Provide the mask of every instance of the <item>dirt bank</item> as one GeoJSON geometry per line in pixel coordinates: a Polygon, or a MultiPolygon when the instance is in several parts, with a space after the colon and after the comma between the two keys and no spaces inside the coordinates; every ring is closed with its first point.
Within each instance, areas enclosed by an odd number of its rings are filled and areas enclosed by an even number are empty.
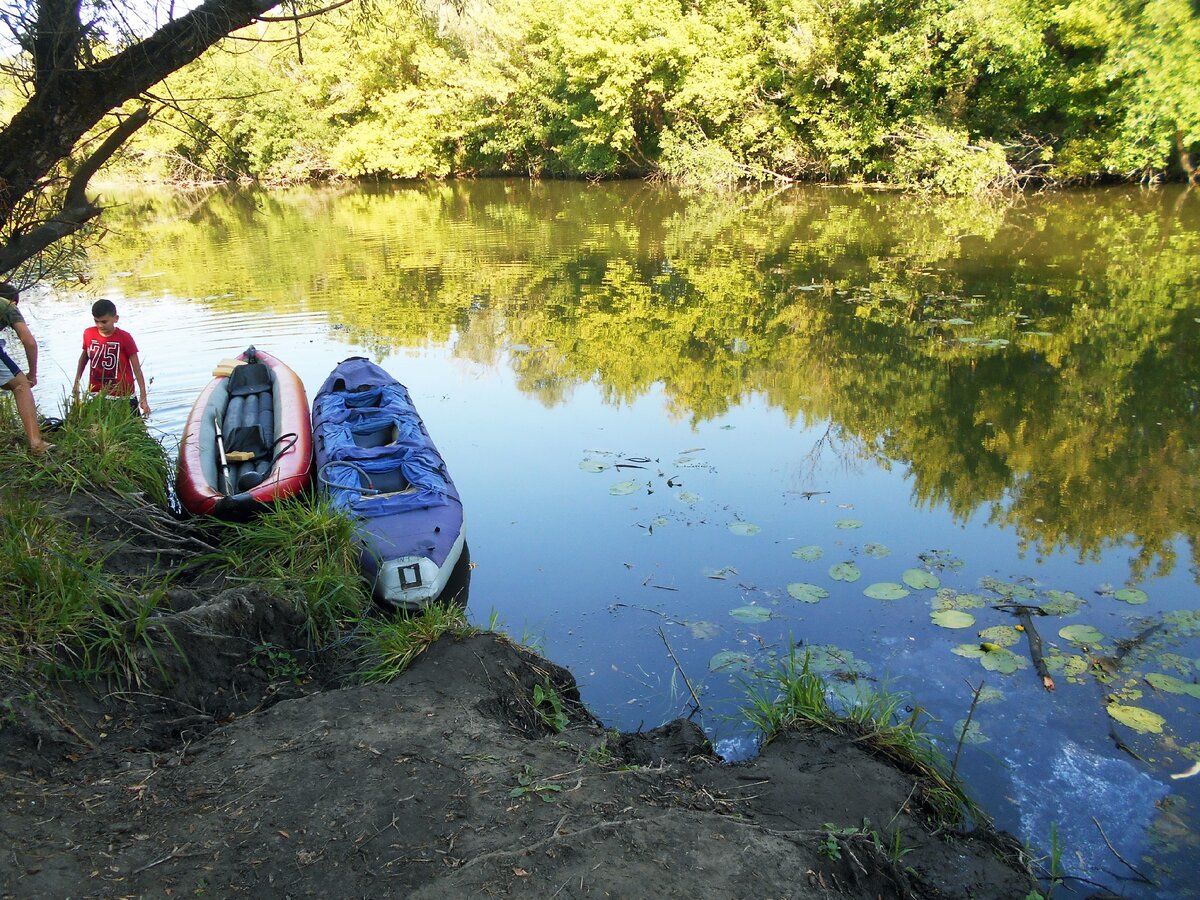
{"type": "MultiPolygon", "coordinates": [[[[286,603],[211,573],[177,583],[150,633],[157,666],[139,689],[114,692],[97,685],[49,685],[5,675],[0,680],[0,829],[6,848],[0,862],[0,893],[12,897],[303,896],[457,896],[465,894],[552,896],[820,897],[831,896],[1021,898],[1034,887],[1009,840],[985,830],[967,836],[936,828],[923,806],[918,782],[845,737],[818,730],[786,733],[749,764],[724,765],[693,726],[680,720],[643,735],[609,732],[581,706],[571,673],[495,634],[440,639],[391,685],[355,686],[346,678],[352,659],[316,657],[301,650],[300,615],[286,603]],[[567,727],[558,734],[534,705],[535,686],[561,696],[567,727]]],[[[112,541],[129,532],[103,501],[59,498],[56,513],[112,541]]],[[[157,563],[128,543],[109,563],[128,577],[157,578],[157,563]]]]}

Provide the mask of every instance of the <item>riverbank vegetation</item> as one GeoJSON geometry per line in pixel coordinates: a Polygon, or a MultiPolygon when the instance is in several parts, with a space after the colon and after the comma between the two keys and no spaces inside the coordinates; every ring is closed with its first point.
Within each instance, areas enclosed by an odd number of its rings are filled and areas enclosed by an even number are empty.
{"type": "Polygon", "coordinates": [[[283,503],[250,524],[207,522],[187,528],[168,512],[168,461],[163,449],[125,404],[90,398],[69,403],[50,458],[36,460],[24,451],[21,426],[11,401],[0,399],[0,471],[4,471],[4,514],[0,521],[0,588],[6,623],[0,630],[0,668],[29,676],[74,681],[108,677],[125,686],[140,684],[160,662],[147,626],[161,624],[160,634],[184,660],[189,653],[163,624],[174,610],[171,589],[176,582],[200,580],[258,592],[297,609],[302,640],[290,647],[262,646],[260,656],[296,660],[295,651],[311,655],[351,638],[364,682],[397,678],[412,660],[442,634],[472,634],[461,606],[437,606],[409,619],[378,616],[360,572],[351,521],[318,498],[302,498],[283,503]]]}
{"type": "Polygon", "coordinates": [[[649,176],[702,185],[800,180],[884,182],[960,195],[1011,184],[1193,176],[1192,154],[1200,149],[1200,103],[1193,62],[1200,57],[1200,20],[1189,0],[998,0],[991,2],[868,0],[706,0],[684,4],[667,0],[473,0],[459,4],[355,4],[303,23],[263,24],[232,52],[212,52],[169,78],[157,93],[175,104],[137,139],[136,169],[179,181],[217,177],[285,182],[318,178],[410,178],[500,174],[581,178],[649,176]]]}

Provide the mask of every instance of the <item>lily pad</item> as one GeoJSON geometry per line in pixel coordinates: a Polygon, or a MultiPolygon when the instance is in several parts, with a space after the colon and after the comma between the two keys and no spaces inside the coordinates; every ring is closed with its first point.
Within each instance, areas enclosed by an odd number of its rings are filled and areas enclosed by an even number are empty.
{"type": "Polygon", "coordinates": [[[981,658],[981,664],[986,670],[996,672],[1000,674],[1010,674],[1029,665],[1024,656],[1019,656],[1004,648],[986,651],[981,658]]]}
{"type": "Polygon", "coordinates": [[[629,479],[612,485],[609,489],[610,495],[618,496],[631,494],[638,490],[640,484],[637,480],[629,479]]]}
{"type": "Polygon", "coordinates": [[[1149,600],[1147,593],[1139,589],[1133,588],[1124,588],[1115,592],[1114,597],[1118,600],[1133,605],[1140,605],[1145,603],[1149,600]]]}
{"type": "Polygon", "coordinates": [[[1056,652],[1047,654],[1044,658],[1048,671],[1060,673],[1069,679],[1077,679],[1087,672],[1090,664],[1087,657],[1075,654],[1066,654],[1056,652]]]}
{"type": "Polygon", "coordinates": [[[796,649],[794,656],[798,665],[802,663],[806,654],[810,671],[825,674],[840,672],[858,676],[868,675],[871,669],[870,664],[856,658],[852,652],[830,644],[812,645],[796,649]]]}
{"type": "Polygon", "coordinates": [[[740,651],[727,650],[717,653],[710,659],[709,668],[711,672],[722,672],[745,671],[752,669],[754,665],[753,659],[750,655],[740,651]]]}
{"type": "Polygon", "coordinates": [[[968,613],[957,610],[944,610],[931,613],[931,619],[934,624],[944,628],[953,629],[967,628],[975,624],[975,618],[968,613]]]}
{"type": "Polygon", "coordinates": [[[844,518],[836,521],[835,525],[838,529],[849,530],[857,529],[862,527],[864,523],[861,520],[849,518],[844,518]]]}
{"type": "Polygon", "coordinates": [[[799,601],[807,603],[816,603],[830,596],[829,591],[814,584],[799,582],[796,582],[787,584],[787,590],[790,596],[799,601]]]}
{"type": "Polygon", "coordinates": [[[869,543],[863,546],[863,552],[872,558],[879,559],[885,558],[890,555],[891,551],[886,545],[875,543],[869,543]]]}
{"type": "Polygon", "coordinates": [[[740,621],[751,623],[759,623],[767,621],[771,618],[771,611],[764,607],[753,605],[749,605],[730,610],[729,615],[740,621]]]}
{"type": "Polygon", "coordinates": [[[704,620],[701,620],[688,623],[688,627],[692,637],[702,640],[706,640],[714,638],[719,634],[719,627],[714,623],[704,620]]]}
{"type": "Polygon", "coordinates": [[[976,644],[961,644],[951,649],[951,653],[967,658],[979,659],[985,655],[985,651],[976,644]]]}
{"type": "Polygon", "coordinates": [[[851,583],[857,581],[861,576],[861,572],[854,562],[843,562],[832,566],[829,570],[829,575],[835,580],[851,583]]]}
{"type": "Polygon", "coordinates": [[[1010,582],[1005,582],[990,576],[985,576],[979,580],[980,586],[996,593],[1008,599],[1015,599],[1025,601],[1033,601],[1036,597],[1035,591],[1028,586],[1014,584],[1010,582]]]}
{"type": "Polygon", "coordinates": [[[1162,733],[1165,720],[1162,716],[1139,707],[1111,703],[1106,706],[1107,713],[1115,720],[1140,733],[1162,733]]]}
{"type": "Polygon", "coordinates": [[[939,589],[937,595],[931,602],[932,608],[936,610],[945,609],[964,609],[981,608],[986,605],[984,599],[978,595],[958,592],[951,588],[944,587],[939,589]]]}
{"type": "Polygon", "coordinates": [[[1103,634],[1095,628],[1089,625],[1078,624],[1065,626],[1059,630],[1058,634],[1063,638],[1074,643],[1089,644],[1098,642],[1103,639],[1103,634]]]}
{"type": "Polygon", "coordinates": [[[956,722],[954,726],[954,736],[956,740],[960,740],[966,744],[980,744],[991,740],[981,732],[978,722],[972,720],[968,725],[965,719],[961,719],[956,722]]]}
{"type": "Polygon", "coordinates": [[[937,589],[940,585],[940,581],[935,575],[922,569],[912,568],[905,570],[901,579],[908,585],[914,589],[937,589]]]}
{"type": "Polygon", "coordinates": [[[878,600],[889,601],[897,600],[909,596],[910,592],[901,585],[897,583],[889,582],[879,582],[871,585],[864,590],[864,594],[868,597],[878,600]]]}
{"type": "Polygon", "coordinates": [[[611,464],[595,460],[585,460],[580,462],[579,467],[582,470],[587,472],[598,473],[611,468],[611,464]]]}
{"type": "Polygon", "coordinates": [[[1012,647],[1021,641],[1021,634],[1015,627],[1007,625],[997,625],[982,630],[977,633],[983,641],[996,644],[1002,647],[1012,647]]]}
{"type": "Polygon", "coordinates": [[[1200,684],[1185,682],[1170,675],[1159,673],[1150,673],[1145,676],[1146,681],[1159,690],[1175,694],[1185,694],[1193,697],[1200,698],[1200,684]]]}
{"type": "Polygon", "coordinates": [[[978,703],[984,703],[999,702],[1005,700],[1005,694],[999,689],[990,686],[986,686],[978,693],[978,703]]]}
{"type": "Polygon", "coordinates": [[[689,505],[694,505],[700,501],[701,497],[693,492],[687,491],[681,491],[678,495],[678,499],[682,502],[689,505]]]}
{"type": "Polygon", "coordinates": [[[728,527],[731,532],[737,535],[744,536],[753,536],[761,531],[761,527],[749,522],[739,521],[729,523],[728,527]]]}
{"type": "Polygon", "coordinates": [[[1042,608],[1047,614],[1065,616],[1074,614],[1083,606],[1084,600],[1072,592],[1051,590],[1046,592],[1046,596],[1050,602],[1043,604],[1042,608]]]}
{"type": "Polygon", "coordinates": [[[792,556],[799,559],[807,561],[815,561],[820,559],[823,555],[823,549],[817,545],[806,545],[793,551],[792,556]]]}

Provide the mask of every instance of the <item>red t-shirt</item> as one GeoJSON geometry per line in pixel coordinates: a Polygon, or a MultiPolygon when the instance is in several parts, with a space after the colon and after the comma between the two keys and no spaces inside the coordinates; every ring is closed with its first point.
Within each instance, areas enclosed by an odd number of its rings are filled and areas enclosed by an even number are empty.
{"type": "Polygon", "coordinates": [[[130,359],[139,351],[132,336],[118,327],[109,337],[101,335],[99,329],[94,326],[85,330],[83,337],[83,347],[89,358],[89,388],[93,392],[104,390],[117,395],[132,395],[134,391],[134,381],[130,359]]]}

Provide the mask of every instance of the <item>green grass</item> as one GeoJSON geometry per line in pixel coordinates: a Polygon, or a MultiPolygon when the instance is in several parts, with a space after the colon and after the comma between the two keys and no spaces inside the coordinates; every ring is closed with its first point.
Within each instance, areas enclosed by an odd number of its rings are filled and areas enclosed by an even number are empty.
{"type": "Polygon", "coordinates": [[[468,624],[464,610],[456,604],[432,603],[416,613],[364,620],[360,630],[362,641],[359,650],[363,658],[357,677],[365,683],[381,683],[393,680],[405,671],[415,658],[443,635],[462,637],[479,633],[479,629],[468,624]]]}
{"type": "Polygon", "coordinates": [[[257,583],[282,596],[297,598],[307,613],[307,639],[314,648],[329,642],[358,620],[371,606],[370,594],[359,568],[360,553],[354,541],[354,524],[326,500],[295,497],[280,502],[248,524],[222,523],[218,526],[222,548],[215,561],[245,581],[257,583]]]}
{"type": "Polygon", "coordinates": [[[82,486],[107,489],[124,494],[142,494],[149,501],[166,507],[168,500],[168,462],[162,447],[147,431],[144,422],[133,414],[126,402],[101,398],[86,398],[69,403],[63,427],[44,437],[56,445],[50,457],[42,459],[29,454],[14,402],[6,392],[0,392],[0,471],[4,472],[7,488],[24,486],[34,490],[56,488],[70,491],[82,486]]]}
{"type": "Polygon", "coordinates": [[[162,586],[147,595],[104,574],[103,557],[96,555],[74,530],[49,515],[40,503],[15,494],[6,488],[4,515],[0,519],[0,609],[4,615],[0,633],[0,666],[16,673],[32,673],[59,678],[80,679],[97,676],[115,676],[124,683],[136,683],[141,675],[134,648],[145,639],[145,621],[161,597],[162,586]]]}
{"type": "Polygon", "coordinates": [[[836,708],[829,703],[830,693],[824,679],[811,669],[808,651],[801,655],[794,646],[789,653],[770,668],[758,674],[756,681],[748,686],[747,702],[742,711],[748,720],[760,730],[764,745],[794,725],[807,725],[854,736],[858,742],[918,778],[923,800],[940,822],[957,824],[968,814],[978,816],[982,813],[966,796],[957,780],[950,772],[947,760],[925,731],[926,712],[906,695],[883,690],[867,693],[842,708],[836,708]]]}

